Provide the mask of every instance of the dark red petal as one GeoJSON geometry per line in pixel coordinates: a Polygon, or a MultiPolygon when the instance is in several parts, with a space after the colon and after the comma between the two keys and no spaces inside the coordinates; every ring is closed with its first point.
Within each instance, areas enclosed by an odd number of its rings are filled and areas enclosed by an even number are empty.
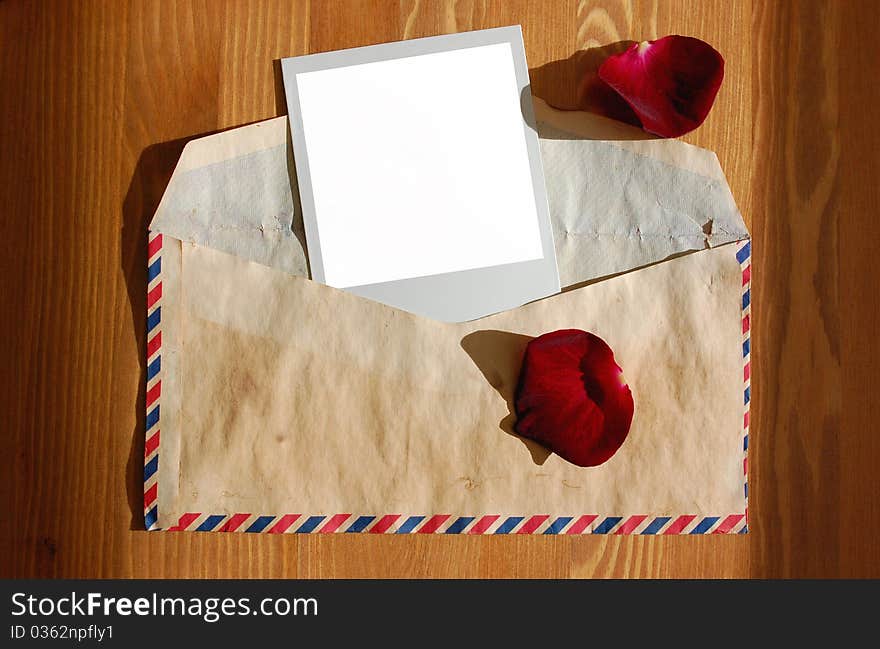
{"type": "Polygon", "coordinates": [[[633,414],[633,401],[630,389],[623,380],[621,368],[616,364],[612,350],[601,338],[580,330],[559,330],[533,339],[527,346],[515,399],[517,419],[515,429],[518,434],[537,441],[568,461],[580,466],[595,466],[608,460],[622,444],[628,434],[633,414]]]}
{"type": "Polygon", "coordinates": [[[703,41],[695,38],[673,35],[653,41],[648,41],[633,45],[623,53],[609,57],[599,68],[599,77],[617,91],[630,105],[641,121],[645,130],[666,137],[676,137],[691,131],[703,123],[712,106],[723,79],[724,60],[720,53],[703,41]]]}

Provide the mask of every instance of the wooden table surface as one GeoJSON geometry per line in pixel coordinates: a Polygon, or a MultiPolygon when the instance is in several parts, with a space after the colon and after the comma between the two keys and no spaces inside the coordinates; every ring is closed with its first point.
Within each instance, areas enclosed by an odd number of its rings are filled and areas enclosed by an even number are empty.
{"type": "Polygon", "coordinates": [[[0,4],[0,201],[3,360],[0,366],[0,450],[3,460],[0,511],[0,576],[89,577],[456,577],[689,577],[880,576],[880,442],[878,438],[878,288],[870,257],[878,255],[878,133],[880,4],[869,1],[594,1],[280,0],[276,2],[34,2],[9,0],[0,4]],[[522,24],[535,95],[574,109],[581,103],[572,64],[577,51],[682,32],[712,43],[726,57],[726,79],[706,125],[683,139],[716,151],[753,235],[753,392],[750,479],[750,534],[730,537],[428,537],[148,533],[141,530],[140,483],[143,443],[146,250],[145,229],[183,144],[188,138],[285,113],[276,62],[280,57],[401,39],[518,23],[522,24]]]}

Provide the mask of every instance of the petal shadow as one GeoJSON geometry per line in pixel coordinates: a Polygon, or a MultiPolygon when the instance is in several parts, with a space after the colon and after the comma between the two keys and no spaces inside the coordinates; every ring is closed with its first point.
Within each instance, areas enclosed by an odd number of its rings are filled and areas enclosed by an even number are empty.
{"type": "Polygon", "coordinates": [[[523,358],[527,344],[532,340],[531,336],[496,330],[483,330],[470,333],[461,340],[460,344],[489,383],[506,402],[509,414],[498,423],[501,430],[521,440],[529,452],[535,464],[542,466],[552,452],[533,440],[518,435],[513,428],[516,420],[515,407],[515,394],[523,358]]]}

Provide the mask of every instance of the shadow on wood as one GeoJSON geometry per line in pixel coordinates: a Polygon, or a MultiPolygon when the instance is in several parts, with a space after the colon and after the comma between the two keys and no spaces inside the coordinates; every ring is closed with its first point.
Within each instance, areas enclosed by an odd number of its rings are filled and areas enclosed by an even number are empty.
{"type": "Polygon", "coordinates": [[[140,378],[137,398],[135,403],[136,419],[126,471],[125,479],[131,516],[130,530],[144,530],[143,486],[146,391],[146,341],[147,243],[147,231],[149,224],[166,188],[182,151],[187,142],[214,133],[205,133],[152,145],[142,151],[122,206],[123,218],[120,247],[121,258],[120,262],[125,279],[132,316],[140,366],[140,378]]]}
{"type": "Polygon", "coordinates": [[[547,102],[551,106],[560,110],[576,110],[594,113],[640,127],[640,121],[626,101],[598,77],[598,69],[608,57],[626,50],[635,41],[620,41],[609,45],[577,51],[567,58],[550,62],[529,71],[533,95],[547,102]]]}

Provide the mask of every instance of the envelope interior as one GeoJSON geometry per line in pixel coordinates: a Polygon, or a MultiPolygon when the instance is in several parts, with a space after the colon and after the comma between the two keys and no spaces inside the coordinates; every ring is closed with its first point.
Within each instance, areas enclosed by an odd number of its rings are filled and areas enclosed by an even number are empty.
{"type": "MultiPolygon", "coordinates": [[[[561,286],[568,287],[660,261],[671,256],[748,238],[748,233],[714,153],[675,140],[603,141],[579,137],[599,135],[610,127],[585,113],[555,111],[536,99],[542,161],[561,286]]],[[[285,116],[196,140],[187,144],[151,225],[151,229],[181,240],[213,248],[299,276],[309,276],[295,170],[285,116]]],[[[619,136],[620,124],[611,130],[619,136]]]]}

